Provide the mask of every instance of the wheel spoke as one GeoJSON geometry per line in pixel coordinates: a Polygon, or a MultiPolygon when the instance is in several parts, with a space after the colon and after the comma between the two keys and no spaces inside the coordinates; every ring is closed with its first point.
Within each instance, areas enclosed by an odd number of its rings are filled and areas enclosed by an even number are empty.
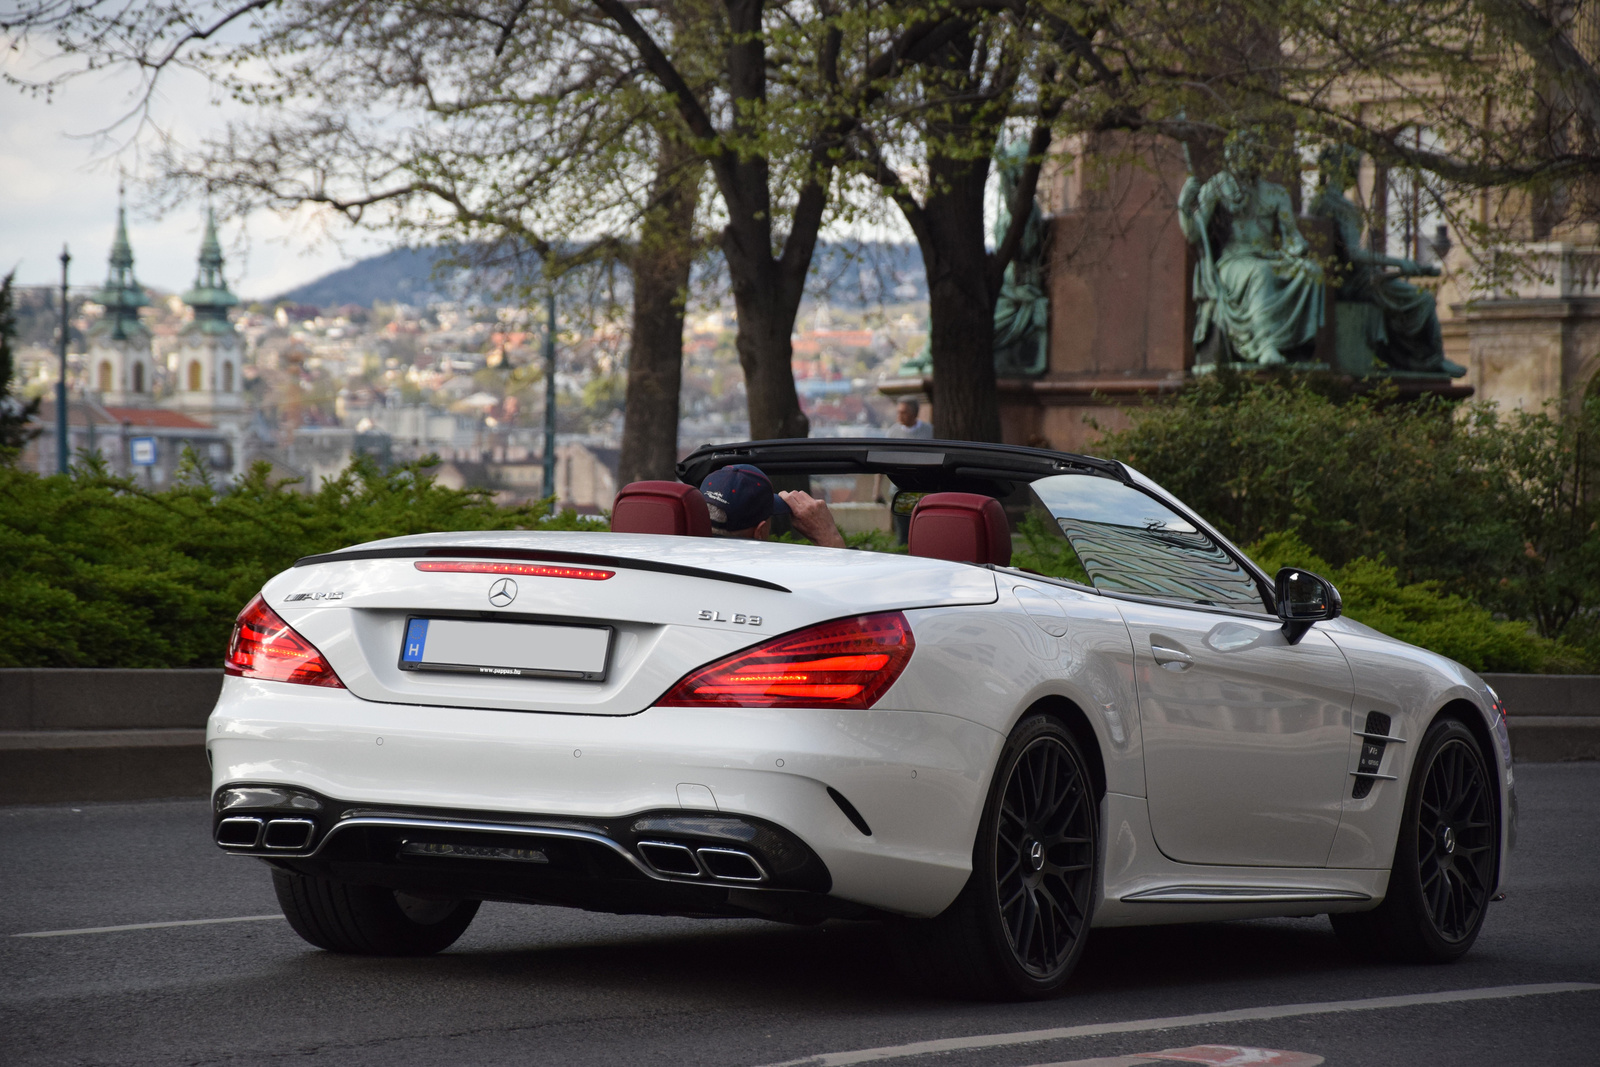
{"type": "Polygon", "coordinates": [[[1018,927],[1016,942],[1017,957],[1026,963],[1030,957],[1030,952],[1037,929],[1038,909],[1034,893],[1025,891],[1021,910],[1018,919],[1018,927]]]}

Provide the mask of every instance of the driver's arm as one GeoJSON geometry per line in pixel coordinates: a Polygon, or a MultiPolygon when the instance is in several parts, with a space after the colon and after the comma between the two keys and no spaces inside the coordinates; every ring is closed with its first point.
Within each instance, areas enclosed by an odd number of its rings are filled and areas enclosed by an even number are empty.
{"type": "Polygon", "coordinates": [[[840,548],[847,547],[826,502],[817,499],[802,491],[784,491],[779,494],[790,508],[792,528],[818,546],[840,548]]]}

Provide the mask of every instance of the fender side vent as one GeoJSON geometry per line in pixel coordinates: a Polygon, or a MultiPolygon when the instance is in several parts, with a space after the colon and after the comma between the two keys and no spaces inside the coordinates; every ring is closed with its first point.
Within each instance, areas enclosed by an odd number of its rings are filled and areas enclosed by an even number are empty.
{"type": "MultiPolygon", "coordinates": [[[[1363,737],[1361,741],[1361,750],[1358,763],[1358,774],[1352,789],[1352,799],[1363,799],[1370,793],[1387,745],[1385,741],[1378,741],[1363,737]]],[[[1365,734],[1387,737],[1392,723],[1391,717],[1381,712],[1373,711],[1368,713],[1365,724],[1365,734]]]]}
{"type": "Polygon", "coordinates": [[[838,791],[831,786],[826,788],[828,794],[850,822],[865,836],[872,836],[872,831],[864,818],[851,802],[838,791]]]}

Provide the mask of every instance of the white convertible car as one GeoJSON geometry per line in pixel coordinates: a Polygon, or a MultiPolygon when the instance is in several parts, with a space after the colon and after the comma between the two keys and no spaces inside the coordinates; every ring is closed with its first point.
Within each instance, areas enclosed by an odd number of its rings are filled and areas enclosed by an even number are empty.
{"type": "Polygon", "coordinates": [[[271,580],[239,617],[206,741],[214,775],[214,841],[229,853],[266,859],[287,919],[308,942],[338,952],[390,954],[438,952],[464,932],[482,900],[554,904],[621,913],[893,920],[915,971],[981,996],[1043,997],[1066,980],[1092,927],[1325,914],[1352,948],[1393,958],[1451,960],[1470,948],[1502,880],[1516,822],[1510,749],[1496,694],[1463,666],[1340,617],[1339,594],[1321,577],[1287,568],[1272,580],[1216,531],[1142,475],[1114,461],[992,444],[855,440],[767,442],[703,448],[680,465],[680,482],[635,483],[617,498],[612,533],[444,533],[388,539],[305,559],[271,580]],[[836,495],[890,494],[908,526],[908,555],[712,537],[697,484],[730,463],[754,463],[778,483],[836,495]],[[1075,579],[1011,568],[1012,539],[1023,524],[1052,538],[1075,579]]]}

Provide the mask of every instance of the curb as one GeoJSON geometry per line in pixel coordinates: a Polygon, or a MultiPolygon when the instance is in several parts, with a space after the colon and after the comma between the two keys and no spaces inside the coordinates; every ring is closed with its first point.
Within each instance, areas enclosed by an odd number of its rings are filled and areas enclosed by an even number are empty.
{"type": "Polygon", "coordinates": [[[203,729],[156,729],[148,730],[38,731],[0,733],[0,805],[42,804],[59,802],[119,801],[209,795],[210,775],[203,729]]]}

